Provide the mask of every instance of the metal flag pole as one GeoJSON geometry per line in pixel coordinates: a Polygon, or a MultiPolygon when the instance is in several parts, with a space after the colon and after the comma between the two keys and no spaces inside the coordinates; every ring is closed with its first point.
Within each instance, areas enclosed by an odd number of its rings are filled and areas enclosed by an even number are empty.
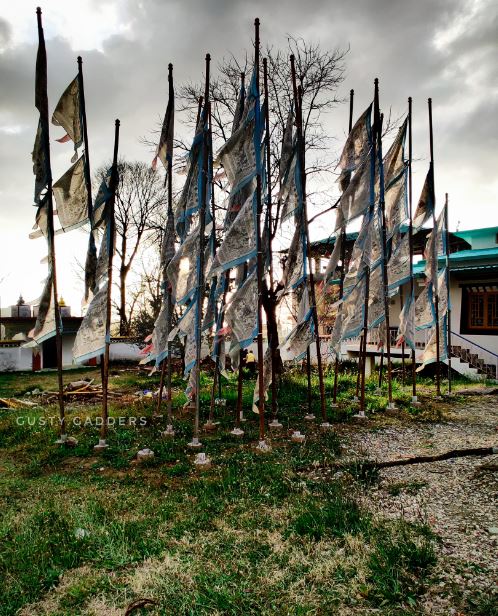
{"type": "Polygon", "coordinates": [[[47,228],[49,255],[49,267],[51,268],[53,293],[57,364],[58,388],[59,420],[59,433],[58,444],[64,444],[67,439],[63,385],[62,362],[62,322],[58,297],[55,244],[53,196],[52,185],[53,181],[51,167],[48,111],[47,78],[47,62],[41,8],[36,8],[39,46],[36,70],[38,77],[41,72],[42,88],[36,93],[37,107],[40,113],[40,120],[42,128],[42,145],[44,153],[47,176],[47,228]]]}
{"type": "MultiPolygon", "coordinates": [[[[339,293],[339,300],[342,300],[344,292],[344,282],[346,271],[345,261],[346,245],[346,223],[341,228],[341,256],[340,254],[341,264],[340,284],[339,293]]],[[[332,408],[337,407],[338,379],[339,369],[339,357],[336,356],[334,366],[334,380],[332,408]]],[[[353,121],[354,99],[354,89],[350,89],[348,131],[348,135],[351,133],[353,121]]],[[[341,186],[343,191],[346,188],[341,186]]]]}
{"type": "Polygon", "coordinates": [[[445,282],[447,289],[447,340],[448,352],[447,350],[448,358],[448,394],[452,395],[452,372],[451,361],[452,343],[451,320],[450,280],[450,247],[449,226],[448,203],[448,193],[445,193],[445,199],[444,212],[445,222],[446,264],[446,269],[445,282]]]}
{"type": "MultiPolygon", "coordinates": [[[[113,159],[110,182],[110,189],[111,195],[106,205],[108,209],[107,216],[107,226],[106,234],[109,242],[108,249],[107,286],[104,361],[102,388],[103,395],[102,400],[102,410],[101,415],[102,421],[100,433],[99,443],[93,447],[96,450],[101,450],[107,448],[108,422],[108,394],[110,351],[110,332],[112,304],[111,305],[112,291],[113,257],[115,249],[115,221],[114,214],[115,200],[118,181],[118,155],[120,123],[119,119],[115,119],[115,129],[113,159]]],[[[105,236],[103,241],[106,241],[105,236]]]]}
{"type": "MultiPolygon", "coordinates": [[[[169,335],[172,325],[172,319],[174,306],[172,296],[172,288],[167,279],[163,279],[165,286],[164,292],[167,304],[167,322],[166,326],[168,331],[167,352],[166,358],[162,360],[160,383],[157,406],[157,413],[159,416],[162,400],[165,376],[166,378],[167,414],[167,426],[162,435],[166,437],[174,437],[174,432],[172,418],[172,389],[171,385],[172,377],[172,365],[171,356],[172,346],[169,340],[169,335]]],[[[166,229],[171,229],[173,225],[173,207],[172,184],[173,161],[171,152],[167,159],[167,174],[165,179],[167,186],[167,222],[166,229]]],[[[172,108],[174,97],[173,74],[173,66],[170,62],[168,65],[168,106],[173,114],[172,108]]],[[[171,115],[168,118],[168,124],[167,133],[169,133],[169,124],[172,120],[171,115]]]]}
{"type": "MultiPolygon", "coordinates": [[[[415,291],[413,267],[414,248],[413,241],[413,200],[412,177],[413,150],[412,129],[412,97],[408,97],[408,126],[409,142],[408,165],[409,206],[409,248],[410,296],[410,301],[415,302],[415,291]]],[[[417,394],[416,371],[416,359],[415,350],[413,347],[411,351],[412,377],[412,394],[411,405],[419,405],[417,394]]]]}
{"type": "MultiPolygon", "coordinates": [[[[257,275],[258,306],[257,307],[257,323],[258,327],[257,340],[259,398],[258,402],[259,418],[259,441],[258,448],[262,450],[267,450],[268,446],[265,440],[265,405],[264,370],[263,340],[262,325],[262,306],[263,284],[264,269],[262,240],[261,235],[262,195],[262,187],[261,168],[257,164],[256,173],[256,193],[257,203],[256,226],[257,275]]],[[[260,103],[259,97],[260,89],[259,83],[260,77],[260,69],[259,65],[260,53],[260,23],[259,18],[256,18],[254,23],[255,27],[255,70],[257,97],[256,106],[259,107],[260,103]]],[[[259,153],[255,154],[258,158],[259,153]]]]}
{"type": "Polygon", "coordinates": [[[321,427],[326,428],[330,427],[327,416],[325,397],[325,391],[321,353],[319,327],[314,280],[307,211],[306,186],[305,150],[304,139],[302,109],[302,88],[297,86],[295,63],[295,58],[293,54],[290,57],[293,87],[294,101],[296,112],[296,118],[298,142],[298,151],[302,185],[303,204],[302,209],[302,218],[305,231],[307,258],[309,270],[310,299],[312,316],[315,333],[315,337],[317,360],[317,366],[319,382],[320,400],[321,416],[322,420],[321,427]]]}
{"type": "Polygon", "coordinates": [[[202,129],[203,133],[202,144],[202,167],[199,216],[199,247],[197,281],[197,290],[195,324],[196,348],[195,378],[195,407],[194,428],[192,441],[187,444],[195,449],[202,446],[199,440],[200,402],[200,388],[202,333],[202,310],[204,295],[205,278],[204,274],[206,205],[208,178],[208,134],[206,125],[208,118],[210,102],[209,98],[210,70],[210,53],[205,56],[205,83],[204,106],[199,118],[203,124],[202,129]]]}
{"type": "MultiPolygon", "coordinates": [[[[270,132],[269,105],[268,70],[267,58],[263,58],[263,75],[265,102],[265,142],[266,164],[267,208],[267,245],[269,268],[269,288],[268,290],[269,300],[272,306],[274,299],[274,278],[273,263],[272,240],[272,196],[271,173],[271,155],[270,132]]],[[[282,424],[278,421],[277,417],[278,409],[277,402],[276,361],[275,344],[276,340],[273,340],[273,331],[271,335],[267,324],[268,340],[271,356],[271,410],[272,420],[268,425],[273,428],[281,428],[282,424]]]]}
{"type": "Polygon", "coordinates": [[[393,410],[396,408],[393,401],[392,390],[392,369],[391,352],[390,329],[390,305],[388,289],[387,243],[386,219],[384,185],[384,176],[382,142],[382,133],[383,115],[380,114],[379,97],[378,78],[375,82],[376,94],[374,104],[374,113],[376,117],[374,122],[377,126],[377,151],[379,166],[379,188],[381,222],[382,258],[383,274],[382,278],[383,282],[383,295],[386,336],[385,344],[387,369],[388,397],[388,401],[387,410],[393,410]]]}
{"type": "Polygon", "coordinates": [[[432,98],[428,98],[429,125],[430,149],[431,190],[432,192],[433,214],[433,233],[435,234],[433,238],[433,257],[436,274],[433,281],[434,295],[436,345],[436,393],[437,399],[441,399],[441,387],[440,383],[441,379],[440,360],[440,334],[439,311],[438,273],[437,234],[437,224],[435,211],[436,207],[435,182],[434,173],[434,158],[433,135],[432,106],[432,98]]]}

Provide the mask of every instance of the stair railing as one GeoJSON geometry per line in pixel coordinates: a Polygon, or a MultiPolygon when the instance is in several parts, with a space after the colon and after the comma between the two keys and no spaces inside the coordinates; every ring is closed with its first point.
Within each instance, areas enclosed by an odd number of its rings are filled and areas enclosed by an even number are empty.
{"type": "Polygon", "coordinates": [[[464,337],[457,333],[452,331],[451,334],[453,343],[451,353],[465,362],[484,373],[491,378],[496,380],[498,377],[498,354],[464,337]],[[459,354],[453,349],[459,345],[462,350],[459,354]],[[463,344],[459,344],[462,340],[463,344]]]}

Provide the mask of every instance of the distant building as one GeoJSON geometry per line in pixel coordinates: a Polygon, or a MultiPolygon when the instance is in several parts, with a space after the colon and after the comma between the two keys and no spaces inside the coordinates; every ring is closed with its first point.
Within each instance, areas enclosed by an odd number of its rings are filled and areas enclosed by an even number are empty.
{"type": "MultiPolygon", "coordinates": [[[[450,233],[450,298],[451,302],[452,368],[471,377],[487,376],[496,379],[498,375],[498,226],[450,233]]],[[[393,359],[401,359],[402,352],[399,347],[395,347],[403,299],[409,293],[409,283],[401,287],[401,293],[391,298],[390,323],[393,359]]],[[[423,229],[414,235],[414,262],[415,292],[417,297],[423,289],[425,260],[421,259],[429,230],[423,229]]],[[[320,284],[327,261],[332,251],[335,241],[334,237],[311,243],[315,266],[315,280],[320,284]]],[[[333,326],[334,316],[322,318],[321,331],[325,349],[333,326]]],[[[344,342],[342,351],[345,356],[357,356],[359,340],[351,339],[344,342]]],[[[376,333],[374,329],[369,336],[368,353],[375,359],[376,353],[376,333]]],[[[416,342],[419,349],[415,358],[420,359],[427,332],[417,332],[416,342]]],[[[346,262],[348,262],[357,233],[347,233],[346,262]]]]}
{"type": "MultiPolygon", "coordinates": [[[[54,336],[33,348],[24,348],[23,345],[29,340],[28,335],[35,325],[39,307],[26,304],[21,296],[16,305],[12,306],[0,316],[0,371],[35,370],[57,367],[56,340],[54,336]],[[8,316],[3,315],[7,312],[8,316]]],[[[82,317],[71,317],[71,308],[65,305],[62,297],[60,301],[62,322],[62,362],[64,367],[72,367],[72,350],[75,338],[82,321],[82,317]]]]}

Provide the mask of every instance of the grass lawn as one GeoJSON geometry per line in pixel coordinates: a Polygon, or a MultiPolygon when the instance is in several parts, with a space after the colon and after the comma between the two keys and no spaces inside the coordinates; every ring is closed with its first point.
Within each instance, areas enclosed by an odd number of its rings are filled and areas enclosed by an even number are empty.
{"type": "MultiPolygon", "coordinates": [[[[435,539],[426,526],[373,518],[359,503],[358,494],[364,487],[342,479],[326,480],[298,470],[339,458],[341,445],[333,430],[325,432],[302,420],[306,395],[304,375],[292,370],[282,383],[278,407],[284,430],[271,436],[271,453],[256,452],[257,418],[251,411],[253,383],[244,387],[245,435],[241,440],[229,435],[236,395],[236,381],[224,382],[223,392],[228,404],[215,419],[220,422],[218,432],[202,435],[203,449],[212,459],[212,469],[202,472],[193,469],[193,453],[186,445],[192,434],[191,420],[182,409],[184,381],[174,380],[176,437],[172,442],[160,437],[166,418],[140,425],[123,425],[109,428],[109,448],[97,456],[92,449],[98,438],[98,427],[85,424],[99,416],[99,404],[68,403],[68,433],[79,440],[74,449],[54,445],[56,428],[49,420],[57,417],[57,406],[42,406],[27,410],[0,410],[0,615],[20,614],[33,615],[123,614],[132,601],[148,598],[155,603],[135,610],[134,614],[307,614],[368,613],[375,607],[380,614],[417,614],[418,598],[431,581],[431,569],[435,562],[435,539]],[[149,446],[155,453],[155,459],[138,465],[135,452],[149,446]],[[302,430],[307,436],[305,444],[292,444],[287,436],[289,428],[302,430]]],[[[0,374],[0,396],[19,396],[35,388],[56,390],[56,373],[0,374]]],[[[157,385],[158,379],[131,369],[114,372],[112,388],[131,393],[157,385]]],[[[340,408],[330,420],[343,421],[353,414],[354,374],[340,376],[340,408]]],[[[126,405],[111,399],[110,417],[151,417],[153,402],[138,400],[126,405]]],[[[373,413],[385,407],[386,396],[375,394],[375,380],[368,381],[368,410],[373,413]]],[[[411,392],[395,383],[394,392],[397,404],[408,413],[411,392]]],[[[67,371],[65,381],[88,376],[101,381],[97,370],[67,371]]],[[[203,413],[208,410],[211,380],[205,376],[202,385],[203,413]]],[[[429,382],[424,382],[420,392],[428,391],[429,382]]],[[[333,379],[329,377],[326,387],[330,393],[333,379]]]]}

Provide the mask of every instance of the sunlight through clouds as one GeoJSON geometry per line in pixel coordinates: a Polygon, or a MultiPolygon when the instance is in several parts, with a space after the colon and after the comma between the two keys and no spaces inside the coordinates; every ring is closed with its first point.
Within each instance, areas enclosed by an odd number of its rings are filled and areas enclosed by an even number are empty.
{"type": "MultiPolygon", "coordinates": [[[[82,50],[94,50],[102,51],[102,44],[104,40],[114,35],[126,35],[130,30],[130,26],[121,20],[118,3],[112,2],[89,0],[80,0],[76,2],[65,0],[52,0],[41,4],[42,11],[50,15],[50,19],[44,19],[44,26],[45,36],[47,40],[56,36],[62,37],[68,41],[73,49],[82,50]]],[[[41,0],[24,0],[20,2],[3,3],[2,16],[12,26],[12,34],[10,45],[18,45],[32,41],[36,24],[34,20],[35,11],[41,0]]]]}

